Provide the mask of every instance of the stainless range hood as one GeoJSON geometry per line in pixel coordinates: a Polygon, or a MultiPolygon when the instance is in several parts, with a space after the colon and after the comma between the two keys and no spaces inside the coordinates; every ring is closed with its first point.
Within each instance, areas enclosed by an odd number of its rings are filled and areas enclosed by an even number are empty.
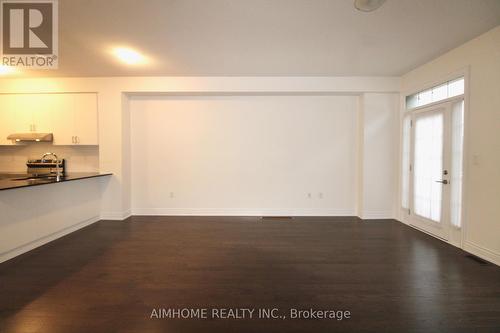
{"type": "Polygon", "coordinates": [[[18,142],[52,142],[53,140],[53,134],[51,133],[15,133],[8,136],[7,139],[10,140],[18,142]]]}

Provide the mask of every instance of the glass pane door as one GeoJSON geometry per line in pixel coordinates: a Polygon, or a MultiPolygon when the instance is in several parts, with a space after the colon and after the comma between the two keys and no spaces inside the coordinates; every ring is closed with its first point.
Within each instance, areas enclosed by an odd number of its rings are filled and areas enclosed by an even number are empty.
{"type": "Polygon", "coordinates": [[[416,115],[414,124],[415,128],[414,133],[414,161],[413,198],[414,214],[429,220],[436,222],[441,223],[443,194],[441,181],[443,177],[443,162],[444,114],[441,112],[429,112],[416,115]]]}
{"type": "Polygon", "coordinates": [[[450,167],[450,103],[442,103],[444,104],[415,111],[412,116],[412,162],[410,200],[410,223],[415,226],[442,239],[448,240],[450,235],[449,210],[449,195],[450,167]]]}
{"type": "Polygon", "coordinates": [[[409,196],[408,220],[411,225],[458,246],[461,244],[461,229],[463,166],[464,116],[464,104],[463,99],[457,99],[432,106],[415,110],[411,113],[410,158],[410,163],[408,176],[409,180],[409,196]]]}

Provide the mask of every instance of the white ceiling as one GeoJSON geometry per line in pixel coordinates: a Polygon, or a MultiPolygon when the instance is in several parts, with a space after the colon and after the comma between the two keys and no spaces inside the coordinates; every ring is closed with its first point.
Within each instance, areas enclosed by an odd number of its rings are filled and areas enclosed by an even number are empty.
{"type": "Polygon", "coordinates": [[[390,76],[400,75],[420,65],[500,24],[500,0],[389,0],[377,11],[370,13],[355,11],[352,0],[59,0],[60,41],[59,71],[39,71],[28,75],[73,76],[174,75],[179,76],[367,76],[377,75],[390,76]],[[154,62],[148,66],[133,68],[118,64],[106,51],[112,45],[129,45],[146,53],[154,62]]]}

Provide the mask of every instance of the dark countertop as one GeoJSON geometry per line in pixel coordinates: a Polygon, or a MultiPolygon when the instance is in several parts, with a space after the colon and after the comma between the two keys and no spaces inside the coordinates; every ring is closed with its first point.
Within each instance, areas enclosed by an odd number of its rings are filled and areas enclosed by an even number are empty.
{"type": "Polygon", "coordinates": [[[107,176],[113,175],[110,173],[99,173],[96,172],[92,173],[67,173],[61,178],[59,182],[56,181],[55,178],[48,178],[28,179],[31,175],[24,173],[26,174],[18,173],[17,174],[11,173],[0,173],[0,191],[41,185],[54,184],[71,181],[92,178],[107,176]]]}

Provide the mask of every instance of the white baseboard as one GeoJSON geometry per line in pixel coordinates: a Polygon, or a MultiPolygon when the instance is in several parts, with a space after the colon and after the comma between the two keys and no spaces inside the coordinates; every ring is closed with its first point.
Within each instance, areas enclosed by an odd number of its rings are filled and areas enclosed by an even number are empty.
{"type": "Polygon", "coordinates": [[[463,249],[468,252],[481,258],[500,266],[500,253],[487,249],[470,241],[465,240],[464,244],[463,249]]]}
{"type": "Polygon", "coordinates": [[[134,208],[132,211],[132,215],[146,215],[169,216],[356,216],[354,210],[332,209],[244,209],[234,208],[236,209],[202,208],[134,208]]]}
{"type": "MultiPolygon", "coordinates": [[[[462,248],[463,250],[483,259],[493,263],[500,266],[500,253],[487,249],[473,242],[466,240],[463,244],[462,248]]],[[[448,244],[454,246],[461,247],[457,245],[442,239],[434,235],[416,227],[410,224],[407,224],[409,226],[427,234],[448,244]]],[[[400,221],[399,222],[406,224],[400,221]]]]}
{"type": "Polygon", "coordinates": [[[364,219],[394,219],[394,215],[393,211],[365,211],[367,212],[363,212],[361,218],[364,219]]]}
{"type": "Polygon", "coordinates": [[[50,242],[73,232],[96,222],[100,220],[100,216],[96,216],[71,226],[63,229],[59,231],[43,237],[18,247],[3,253],[0,253],[0,263],[6,261],[50,242]]]}
{"type": "Polygon", "coordinates": [[[120,220],[118,221],[124,220],[131,216],[132,215],[132,211],[130,210],[125,210],[127,211],[119,212],[101,212],[100,219],[103,220],[120,220]]]}

